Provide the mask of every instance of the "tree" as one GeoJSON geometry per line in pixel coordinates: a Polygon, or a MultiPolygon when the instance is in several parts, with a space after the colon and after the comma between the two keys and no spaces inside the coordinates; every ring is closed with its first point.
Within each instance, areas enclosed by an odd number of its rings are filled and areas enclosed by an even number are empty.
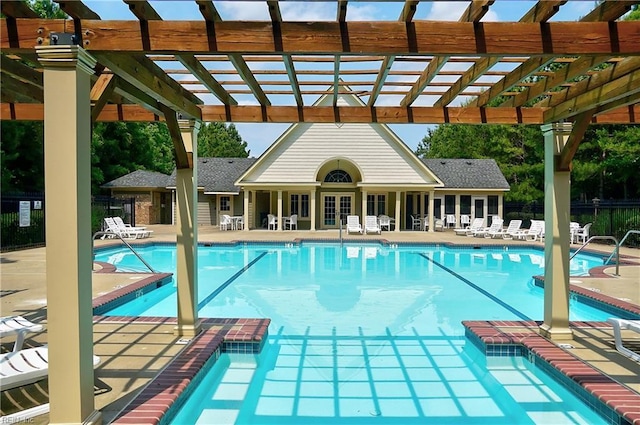
{"type": "Polygon", "coordinates": [[[136,170],[142,169],[161,172],[169,174],[174,167],[173,145],[165,124],[147,123],[115,122],[103,123],[99,122],[94,125],[92,143],[92,193],[98,193],[100,185],[104,183],[136,170]]]}
{"type": "Polygon", "coordinates": [[[482,125],[478,126],[445,124],[429,131],[419,144],[416,151],[417,156],[432,158],[494,158],[512,188],[505,196],[507,200],[527,202],[543,199],[543,180],[544,166],[543,161],[544,155],[541,130],[535,126],[482,125]]]}
{"type": "Polygon", "coordinates": [[[200,129],[198,136],[198,157],[235,157],[244,158],[248,157],[250,152],[247,148],[247,144],[239,134],[234,124],[226,125],[221,122],[214,122],[210,123],[204,123],[200,129]]]}

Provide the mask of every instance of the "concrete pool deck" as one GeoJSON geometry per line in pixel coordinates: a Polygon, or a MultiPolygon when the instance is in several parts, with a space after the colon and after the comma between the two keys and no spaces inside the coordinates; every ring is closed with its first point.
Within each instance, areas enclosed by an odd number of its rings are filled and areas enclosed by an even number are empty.
{"type": "MultiPolygon", "coordinates": [[[[139,393],[141,389],[185,347],[173,333],[173,326],[170,322],[110,321],[97,320],[94,324],[94,351],[102,360],[96,370],[95,393],[96,408],[102,410],[104,423],[108,423],[139,393]]],[[[45,248],[37,248],[0,254],[2,279],[1,306],[3,315],[20,314],[34,321],[46,324],[46,299],[45,248]]],[[[612,329],[605,324],[594,326],[590,324],[574,323],[573,348],[565,351],[636,393],[640,393],[640,379],[637,372],[639,365],[614,350],[612,329]]],[[[615,267],[601,268],[595,276],[572,278],[571,284],[585,293],[600,297],[610,297],[610,302],[622,304],[640,312],[640,249],[621,248],[621,259],[630,264],[620,267],[620,276],[614,276],[615,267]]],[[[217,227],[203,225],[197,229],[199,242],[264,241],[293,241],[303,239],[337,240],[339,231],[269,231],[265,230],[239,231],[218,231],[217,227]]],[[[442,243],[465,245],[532,245],[543,247],[540,242],[505,241],[498,239],[470,238],[456,235],[451,231],[430,233],[415,231],[385,232],[381,235],[343,235],[345,240],[368,240],[372,241],[442,243]]],[[[2,414],[24,407],[46,401],[47,380],[34,384],[2,393],[2,414]]],[[[149,277],[145,274],[101,273],[97,265],[93,277],[93,293],[95,299],[149,277]]],[[[152,238],[133,242],[176,242],[175,227],[168,225],[147,226],[154,231],[152,238]]],[[[28,338],[26,345],[38,345],[46,343],[46,331],[28,338]]],[[[588,250],[609,253],[613,247],[591,243],[588,250]]],[[[635,350],[640,348],[640,339],[637,335],[625,333],[635,350]]],[[[33,423],[48,423],[47,415],[36,417],[33,423]]],[[[109,245],[120,242],[98,240],[96,246],[109,245]]],[[[3,352],[11,346],[12,341],[2,341],[3,352]]]]}

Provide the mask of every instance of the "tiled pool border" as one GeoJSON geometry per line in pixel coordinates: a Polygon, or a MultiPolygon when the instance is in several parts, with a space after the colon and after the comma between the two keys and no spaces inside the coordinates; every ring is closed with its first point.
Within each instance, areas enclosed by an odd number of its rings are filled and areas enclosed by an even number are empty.
{"type": "MultiPolygon", "coordinates": [[[[536,333],[539,323],[531,321],[463,321],[466,338],[488,357],[497,356],[523,356],[529,360],[573,393],[611,424],[619,425],[640,424],[640,395],[612,379],[536,333]]],[[[571,322],[570,327],[575,328],[612,328],[607,322],[571,322]]]]}
{"type": "MultiPolygon", "coordinates": [[[[202,323],[203,331],[198,335],[159,373],[149,382],[119,414],[112,423],[117,424],[154,424],[163,425],[169,423],[193,390],[219,358],[222,353],[251,353],[256,354],[260,352],[267,338],[270,319],[204,319],[202,323]]],[[[100,322],[151,323],[175,324],[177,319],[159,317],[147,318],[113,317],[102,316],[95,319],[100,322]]]]}

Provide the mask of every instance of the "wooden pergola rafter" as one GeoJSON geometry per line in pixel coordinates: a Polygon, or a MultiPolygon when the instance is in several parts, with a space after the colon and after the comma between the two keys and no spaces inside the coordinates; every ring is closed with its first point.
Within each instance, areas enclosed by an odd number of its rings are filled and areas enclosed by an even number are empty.
{"type": "MultiPolygon", "coordinates": [[[[110,72],[118,77],[108,100],[102,99],[96,120],[109,120],[114,109],[122,120],[159,119],[164,105],[183,117],[206,120],[219,116],[218,109],[223,108],[225,121],[280,122],[292,116],[296,122],[325,118],[326,113],[311,113],[305,96],[317,97],[328,90],[334,98],[333,120],[355,122],[372,115],[378,122],[419,123],[430,117],[442,117],[434,122],[496,123],[496,117],[503,117],[505,123],[543,124],[549,116],[572,120],[579,112],[553,113],[558,98],[577,95],[587,87],[571,81],[590,79],[607,82],[614,79],[602,66],[640,55],[640,23],[615,21],[639,1],[603,1],[578,22],[554,22],[550,20],[559,9],[571,6],[572,0],[539,1],[516,22],[482,22],[483,17],[497,0],[471,0],[457,22],[432,22],[416,19],[420,1],[404,1],[397,21],[347,21],[347,0],[336,3],[336,22],[299,22],[285,21],[279,1],[267,1],[267,21],[243,22],[223,20],[211,1],[197,0],[203,21],[165,21],[148,1],[125,0],[136,20],[124,21],[105,21],[80,1],[59,1],[60,6],[73,20],[40,19],[22,2],[2,2],[1,43],[4,62],[32,69],[20,75],[40,73],[33,49],[36,45],[50,43],[51,33],[78,33],[84,48],[97,58],[96,76],[110,72]],[[336,103],[344,86],[357,91],[367,106],[344,108],[336,103]],[[486,112],[497,97],[504,96],[499,113],[486,112]],[[257,117],[251,107],[240,106],[257,102],[261,112],[257,117]],[[204,63],[228,63],[210,70],[204,63]],[[413,105],[420,96],[432,101],[413,105]],[[280,68],[268,65],[277,61],[284,65],[280,68]],[[137,109],[133,104],[146,108],[149,114],[137,109]],[[549,68],[552,63],[565,65],[549,68]]],[[[38,85],[22,90],[23,85],[11,80],[17,74],[3,68],[3,118],[32,119],[38,116],[38,85]]],[[[607,103],[606,92],[598,98],[597,122],[605,122],[609,107],[621,103],[619,96],[607,103]]],[[[637,118],[631,114],[628,121],[635,122],[637,118]]]]}

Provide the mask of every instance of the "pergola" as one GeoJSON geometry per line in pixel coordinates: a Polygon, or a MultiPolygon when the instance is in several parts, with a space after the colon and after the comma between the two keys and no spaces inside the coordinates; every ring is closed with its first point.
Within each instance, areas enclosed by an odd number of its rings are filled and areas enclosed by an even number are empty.
{"type": "Polygon", "coordinates": [[[1,85],[1,120],[45,120],[45,158],[48,319],[50,423],[101,422],[93,400],[91,281],[90,174],[91,124],[96,121],[166,121],[173,141],[177,168],[177,232],[178,334],[192,336],[199,332],[197,305],[196,139],[199,122],[328,123],[523,124],[541,125],[545,136],[545,310],[541,333],[551,339],[569,339],[569,197],[571,162],[589,124],[636,124],[640,118],[640,22],[616,21],[640,1],[608,0],[598,4],[578,22],[559,22],[551,20],[559,10],[578,0],[540,0],[516,22],[481,22],[496,0],[471,0],[458,22],[414,20],[420,1],[404,1],[397,21],[347,21],[348,0],[336,0],[336,20],[307,22],[283,21],[278,0],[267,0],[270,21],[224,21],[211,0],[195,0],[203,18],[195,21],[164,21],[148,1],[124,0],[137,19],[112,21],[104,20],[80,1],[55,1],[72,19],[42,19],[22,1],[3,1],[0,40],[2,50],[1,85]],[[338,106],[338,97],[348,86],[367,103],[363,107],[338,106]],[[312,106],[308,98],[328,91],[333,95],[333,106],[312,106]],[[250,103],[237,100],[250,95],[250,103]]]}

